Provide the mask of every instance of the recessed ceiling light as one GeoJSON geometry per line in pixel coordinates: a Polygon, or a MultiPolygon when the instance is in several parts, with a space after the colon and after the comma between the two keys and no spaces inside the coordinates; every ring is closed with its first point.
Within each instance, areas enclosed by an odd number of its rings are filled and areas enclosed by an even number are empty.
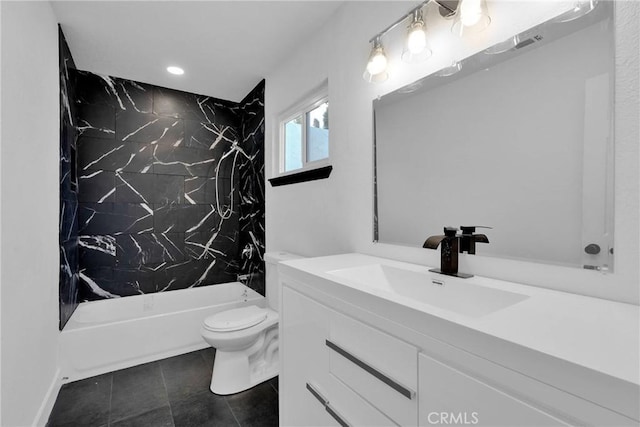
{"type": "Polygon", "coordinates": [[[176,75],[180,75],[184,74],[184,70],[182,68],[175,66],[169,66],[168,68],[167,66],[167,71],[172,74],[176,75]]]}

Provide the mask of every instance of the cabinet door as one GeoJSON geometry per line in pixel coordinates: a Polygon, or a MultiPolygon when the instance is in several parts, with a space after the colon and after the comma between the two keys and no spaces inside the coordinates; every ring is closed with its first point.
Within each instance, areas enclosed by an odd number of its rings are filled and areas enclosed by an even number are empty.
{"type": "Polygon", "coordinates": [[[417,426],[418,407],[416,394],[417,386],[417,348],[395,337],[352,318],[332,311],[330,317],[330,336],[326,343],[330,351],[330,373],[397,424],[404,426],[417,426]]]}
{"type": "Polygon", "coordinates": [[[328,332],[328,308],[285,286],[282,291],[282,300],[280,316],[280,353],[281,371],[279,380],[280,426],[334,426],[338,424],[320,400],[327,399],[327,384],[329,372],[328,363],[329,359],[325,342],[328,332]]]}
{"type": "Polygon", "coordinates": [[[470,376],[422,354],[419,357],[419,426],[446,425],[510,426],[552,426],[569,425],[556,418],[470,376]]]}

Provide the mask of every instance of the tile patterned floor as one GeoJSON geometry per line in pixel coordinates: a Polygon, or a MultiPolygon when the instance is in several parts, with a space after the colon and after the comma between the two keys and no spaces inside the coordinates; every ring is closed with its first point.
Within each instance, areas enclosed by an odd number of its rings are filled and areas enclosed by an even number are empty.
{"type": "Polygon", "coordinates": [[[213,348],[198,351],[66,384],[61,389],[48,422],[47,427],[185,427],[218,426],[247,427],[251,426],[268,427],[278,425],[278,383],[276,378],[244,392],[229,396],[218,396],[208,391],[215,352],[213,348]]]}

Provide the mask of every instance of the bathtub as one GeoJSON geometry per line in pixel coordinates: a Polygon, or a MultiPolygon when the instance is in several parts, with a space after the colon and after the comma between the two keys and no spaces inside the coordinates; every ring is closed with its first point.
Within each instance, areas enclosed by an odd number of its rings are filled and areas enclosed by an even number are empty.
{"type": "Polygon", "coordinates": [[[222,284],[144,295],[81,303],[73,314],[61,333],[59,343],[59,359],[61,370],[61,382],[65,383],[208,347],[200,335],[199,329],[204,319],[212,314],[233,308],[249,305],[267,306],[265,298],[239,282],[222,284]]]}

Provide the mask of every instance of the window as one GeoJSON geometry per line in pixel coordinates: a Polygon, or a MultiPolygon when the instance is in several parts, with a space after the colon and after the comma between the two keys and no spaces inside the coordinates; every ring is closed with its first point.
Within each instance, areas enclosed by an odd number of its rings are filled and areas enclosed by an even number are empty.
{"type": "Polygon", "coordinates": [[[306,170],[321,166],[326,163],[329,156],[329,105],[327,96],[326,85],[324,85],[323,90],[319,90],[285,114],[280,123],[280,156],[279,173],[286,173],[298,170],[306,170]]]}

